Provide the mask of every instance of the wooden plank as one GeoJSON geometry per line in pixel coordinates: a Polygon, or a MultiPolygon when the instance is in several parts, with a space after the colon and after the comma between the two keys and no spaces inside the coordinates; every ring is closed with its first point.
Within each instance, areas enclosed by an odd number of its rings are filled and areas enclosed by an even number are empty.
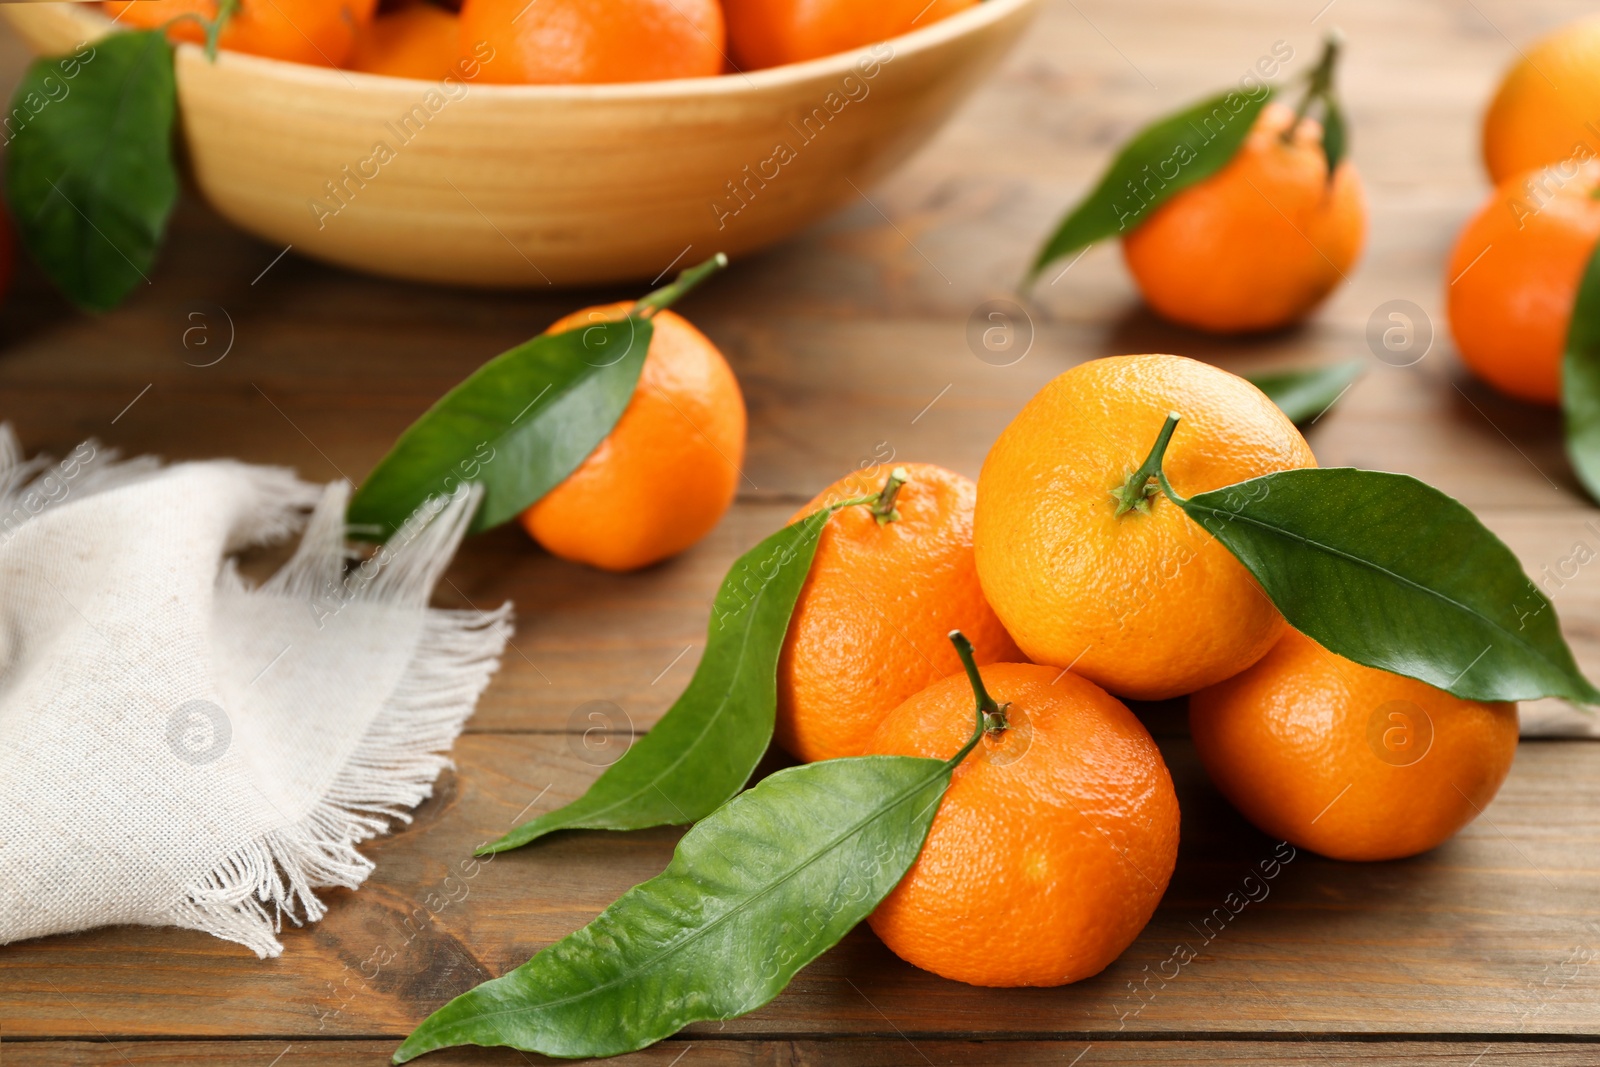
{"type": "MultiPolygon", "coordinates": [[[[1397,863],[1347,865],[1301,853],[1263,882],[1260,864],[1273,856],[1273,843],[1248,827],[1207,784],[1186,738],[1161,741],[1179,789],[1183,835],[1176,877],[1149,928],[1111,968],[1093,979],[1060,989],[988,990],[948,982],[899,962],[863,926],[807,970],[772,1004],[747,1018],[691,1027],[690,1037],[866,1034],[1179,1036],[1214,1032],[1537,1035],[1592,1034],[1600,977],[1600,902],[1592,892],[1600,846],[1600,746],[1553,742],[1524,743],[1501,797],[1457,838],[1428,855],[1397,863]],[[1187,965],[1173,962],[1180,944],[1196,954],[1187,965]]],[[[626,889],[664,868],[678,832],[666,829],[630,834],[573,833],[486,862],[469,860],[470,849],[527,817],[576,796],[597,771],[578,738],[543,735],[474,735],[458,744],[459,772],[447,776],[411,827],[368,847],[379,867],[360,892],[330,892],[331,914],[310,928],[285,930],[283,957],[261,963],[244,950],[199,933],[124,927],[14,944],[0,954],[0,1013],[6,1039],[269,1035],[285,1039],[403,1035],[435,1006],[579,927],[626,889]]]]}
{"type": "MultiPolygon", "coordinates": [[[[548,558],[510,528],[473,540],[450,572],[441,605],[519,605],[514,647],[457,750],[459,765],[408,829],[368,847],[379,868],[360,893],[333,893],[327,920],[286,934],[286,956],[267,963],[201,934],[124,927],[0,948],[0,1037],[12,1063],[385,1062],[397,1038],[448,996],[517,964],[665,865],[677,832],[569,835],[483,865],[462,865],[472,845],[579,793],[616,748],[584,746],[584,702],[610,700],[620,712],[606,746],[650,728],[698,660],[710,598],[727,564],[826,483],[885,450],[976,474],[992,438],[1045,380],[1085,358],[1131,351],[1180,351],[1241,372],[1362,357],[1371,371],[1310,433],[1321,461],[1411,472],[1474,506],[1551,592],[1584,668],[1600,675],[1600,589],[1573,552],[1600,539],[1565,462],[1553,413],[1500,399],[1463,375],[1445,328],[1443,262],[1460,224],[1486,192],[1476,156],[1476,114],[1517,43],[1588,11],[1574,0],[1460,4],[1343,0],[1313,23],[1322,6],[1227,0],[1205,4],[1053,2],[1014,59],[911,166],[820,227],[736,268],[686,301],[685,311],[727,351],[750,400],[752,434],[741,502],[712,536],[678,560],[635,576],[604,576],[548,558]],[[1020,363],[993,367],[970,350],[966,325],[981,302],[1007,297],[1041,235],[1097,174],[1116,143],[1154,114],[1232,81],[1278,38],[1296,49],[1288,74],[1305,70],[1331,22],[1352,40],[1341,82],[1374,215],[1368,248],[1353,277],[1304,328],[1225,341],[1166,326],[1142,310],[1114,249],[1099,247],[1024,303],[1037,338],[1020,363]],[[1375,308],[1396,297],[1417,302],[1433,324],[1435,345],[1416,367],[1388,367],[1372,357],[1363,334],[1375,308]]],[[[1484,818],[1435,853],[1400,863],[1352,866],[1301,855],[1210,941],[1197,930],[1272,850],[1206,784],[1184,736],[1181,701],[1144,708],[1179,779],[1185,831],[1177,879],[1145,935],[1104,975],[1064,990],[977,991],[913,970],[859,930],[763,1011],[620,1060],[638,1064],[898,1063],[1591,1064],[1592,1048],[1544,1040],[1597,1034],[1595,857],[1600,854],[1600,747],[1525,742],[1504,793],[1484,818]],[[1200,953],[1169,978],[1179,943],[1200,953]]],[[[307,478],[360,477],[415,414],[476,365],[574,307],[638,291],[471,293],[364,279],[300,260],[253,241],[187,200],[151,284],[110,316],[78,317],[25,268],[0,322],[0,417],[14,420],[27,446],[65,452],[84,436],[177,459],[222,455],[296,466],[307,478]]],[[[444,1053],[425,1063],[534,1063],[504,1051],[444,1053]]],[[[15,42],[0,37],[0,81],[8,90],[24,64],[15,42]]]]}
{"type": "MultiPolygon", "coordinates": [[[[1416,368],[1387,367],[1369,353],[1359,323],[1321,323],[1297,334],[1225,342],[1178,331],[1133,308],[1118,322],[1061,321],[1036,309],[1034,346],[1018,364],[1001,367],[982,362],[967,346],[967,319],[980,301],[930,319],[850,319],[843,308],[818,318],[798,309],[750,315],[781,291],[759,263],[726,276],[684,308],[723,348],[741,378],[752,418],[743,492],[747,499],[803,500],[857,465],[888,454],[937,462],[975,476],[994,437],[1046,380],[1086,358],[1133,351],[1167,351],[1204,358],[1241,373],[1358,358],[1372,370],[1314,429],[1311,439],[1322,463],[1410,472],[1475,506],[1586,510],[1564,457],[1557,422],[1546,411],[1502,399],[1446,363],[1444,339],[1416,368]]],[[[521,298],[445,293],[409,301],[410,311],[396,312],[394,295],[289,257],[271,270],[275,289],[207,299],[173,285],[95,324],[69,322],[17,340],[0,364],[0,415],[14,421],[27,447],[63,453],[91,434],[132,453],[155,452],[178,460],[223,455],[293,466],[310,479],[359,481],[410,421],[478,364],[538,331],[561,312],[613,293],[521,298]],[[351,306],[342,313],[319,307],[316,289],[349,290],[351,306]],[[235,347],[214,367],[187,365],[217,358],[231,333],[235,347]],[[449,324],[494,320],[470,331],[449,324]]],[[[249,256],[241,274],[263,267],[271,255],[237,236],[218,233],[234,260],[249,256]]]]}
{"type": "MultiPolygon", "coordinates": [[[[1097,1067],[1108,1064],[1132,1067],[1475,1067],[1504,1067],[1508,1064],[1547,1067],[1593,1067],[1594,1049],[1582,1045],[1548,1043],[1387,1041],[1380,1043],[1298,1040],[1162,1041],[992,1041],[935,1039],[888,1034],[878,1039],[676,1040],[604,1062],[622,1067],[893,1067],[909,1064],[960,1064],[964,1067],[1097,1067]]],[[[7,1062],[15,1067],[175,1067],[221,1062],[289,1067],[329,1066],[384,1067],[396,1044],[391,1041],[112,1041],[100,1042],[7,1043],[7,1062]]],[[[486,1067],[569,1062],[502,1049],[457,1049],[440,1051],[418,1062],[430,1067],[486,1067]]]]}

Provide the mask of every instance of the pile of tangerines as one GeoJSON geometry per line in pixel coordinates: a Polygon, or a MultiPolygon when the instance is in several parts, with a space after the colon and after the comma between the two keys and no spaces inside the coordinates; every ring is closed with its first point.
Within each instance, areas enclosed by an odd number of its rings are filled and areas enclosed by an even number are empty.
{"type": "MultiPolygon", "coordinates": [[[[1189,695],[1193,743],[1217,787],[1263,832],[1336,859],[1373,860],[1410,856],[1444,842],[1490,802],[1509,770],[1519,732],[1516,705],[1473,702],[1333,654],[1290,628],[1238,559],[1162,494],[1151,492],[1142,464],[1171,410],[1183,411],[1162,466],[1182,497],[1316,462],[1293,423],[1254,384],[1211,365],[1169,354],[1094,359],[1062,374],[1037,394],[994,443],[977,482],[932,464],[871,465],[846,475],[800,510],[795,519],[852,499],[827,521],[788,628],[778,667],[776,740],[804,762],[876,753],[949,758],[971,735],[973,691],[947,635],[958,628],[972,643],[983,689],[1004,709],[1004,720],[957,769],[919,860],[869,920],[882,939],[906,960],[950,978],[983,985],[1055,985],[1097,974],[1136,937],[1156,908],[1175,865],[1180,814],[1171,779],[1152,737],[1122,699],[1153,701],[1189,695]],[[982,914],[1006,914],[1006,923],[971,923],[982,914]]],[[[711,528],[734,498],[745,439],[745,409],[736,379],[715,346],[679,314],[660,311],[635,397],[607,438],[569,478],[523,515],[524,527],[554,554],[611,570],[632,570],[683,549],[711,528]]],[[[628,303],[590,309],[557,322],[557,331],[627,314],[628,303]]]]}
{"type": "MultiPolygon", "coordinates": [[[[918,861],[869,919],[876,933],[905,960],[950,978],[982,985],[1055,985],[1097,974],[1128,946],[1151,917],[1175,868],[1179,807],[1161,752],[1125,702],[1187,697],[1193,744],[1217,788],[1262,832],[1331,858],[1364,862],[1416,855],[1445,841],[1489,804],[1509,771],[1519,733],[1516,704],[1479,703],[1337,656],[1290,628],[1239,560],[1143,478],[1143,462],[1172,410],[1183,412],[1163,459],[1170,484],[1184,497],[1316,462],[1302,434],[1262,391],[1226,371],[1175,355],[1137,355],[1089,360],[1041,389],[994,443],[977,482],[932,464],[874,465],[849,473],[795,516],[866,495],[829,518],[789,626],[778,668],[777,741],[803,762],[876,753],[949,758],[972,732],[973,686],[947,636],[958,628],[974,646],[980,702],[992,698],[1005,714],[956,771],[918,861]]],[[[1124,241],[1128,261],[1151,303],[1175,319],[1218,330],[1266,329],[1300,317],[1335,286],[1359,250],[1366,215],[1358,181],[1346,160],[1330,177],[1314,119],[1269,105],[1232,164],[1166,202],[1124,241]],[[1228,301],[1246,285],[1206,285],[1205,266],[1264,279],[1270,315],[1250,317],[1228,301]],[[1199,249],[1193,257],[1154,255],[1164,245],[1199,249]]],[[[1466,361],[1504,389],[1529,399],[1554,400],[1547,333],[1559,331],[1600,230],[1600,145],[1548,101],[1543,80],[1524,69],[1546,61],[1600,106],[1600,68],[1579,60],[1600,50],[1600,20],[1539,46],[1508,79],[1487,118],[1486,149],[1491,171],[1513,173],[1462,238],[1459,260],[1480,240],[1507,243],[1507,254],[1450,297],[1466,361]],[[1527,202],[1542,165],[1582,156],[1534,207],[1527,202]]],[[[745,409],[736,379],[715,346],[677,313],[660,312],[636,396],[608,438],[569,479],[522,516],[528,532],[555,554],[616,571],[644,566],[682,550],[712,528],[734,498],[745,441],[745,409]]],[[[579,312],[555,328],[627,313],[618,305],[579,312]]]]}
{"type": "MultiPolygon", "coordinates": [[[[220,48],[297,62],[437,81],[469,64],[475,80],[497,83],[607,83],[711,76],[802,61],[881,41],[932,23],[978,0],[627,0],[235,0],[235,9],[219,39],[220,48]]],[[[166,26],[174,39],[202,42],[205,33],[201,20],[215,20],[220,0],[109,0],[102,6],[122,24],[148,29],[166,26]]]]}

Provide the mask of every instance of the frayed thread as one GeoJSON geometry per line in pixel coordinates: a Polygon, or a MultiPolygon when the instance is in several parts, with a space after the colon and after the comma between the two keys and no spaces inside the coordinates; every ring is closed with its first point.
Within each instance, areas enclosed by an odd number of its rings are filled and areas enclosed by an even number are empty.
{"type": "MultiPolygon", "coordinates": [[[[326,887],[358,888],[374,867],[354,846],[411,819],[410,810],[430,796],[439,773],[453,765],[447,754],[497,667],[512,628],[510,602],[492,612],[427,609],[427,599],[459,543],[480,500],[478,487],[452,498],[403,544],[390,548],[384,561],[365,576],[347,545],[344,517],[351,487],[343,482],[328,486],[307,523],[302,541],[291,560],[250,596],[314,598],[336,589],[335,607],[357,601],[424,613],[419,639],[402,677],[325,793],[304,820],[258,837],[226,856],[190,887],[170,915],[174,923],[243,944],[265,959],[283,952],[277,937],[284,917],[297,924],[319,920],[327,911],[313,891],[326,887]]],[[[238,587],[238,576],[229,568],[219,580],[238,587]]],[[[338,611],[328,611],[336,626],[338,611]]]]}

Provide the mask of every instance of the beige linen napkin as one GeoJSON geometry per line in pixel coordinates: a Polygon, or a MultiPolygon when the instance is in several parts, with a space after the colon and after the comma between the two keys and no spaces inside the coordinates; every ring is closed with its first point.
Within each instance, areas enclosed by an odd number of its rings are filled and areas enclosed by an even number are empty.
{"type": "Polygon", "coordinates": [[[311,486],[284,470],[223,461],[160,465],[150,460],[119,462],[89,441],[57,464],[24,460],[9,427],[0,426],[0,942],[112,924],[171,925],[201,930],[246,945],[262,957],[280,954],[281,918],[312,922],[326,911],[312,891],[322,886],[358,887],[373,866],[354,846],[388,827],[429,794],[449,749],[495,669],[509,633],[509,603],[493,613],[429,610],[427,598],[462,537],[476,498],[467,492],[432,501],[377,555],[358,563],[347,549],[343,520],[349,485],[311,486]],[[305,526],[294,557],[258,589],[240,579],[230,557],[246,547],[282,539],[305,526]]]}

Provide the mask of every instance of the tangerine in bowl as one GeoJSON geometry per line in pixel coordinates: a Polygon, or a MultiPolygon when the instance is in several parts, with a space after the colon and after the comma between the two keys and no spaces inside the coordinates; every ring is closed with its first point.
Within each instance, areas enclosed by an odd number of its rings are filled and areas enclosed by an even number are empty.
{"type": "MultiPolygon", "coordinates": [[[[210,60],[198,43],[178,43],[175,55],[182,155],[200,193],[227,220],[264,240],[343,267],[410,280],[504,288],[653,279],[675,265],[723,251],[733,256],[771,244],[850,202],[924,143],[1020,37],[1042,0],[984,0],[905,34],[833,55],[747,72],[603,84],[501,84],[486,76],[498,55],[492,42],[461,41],[461,59],[448,75],[435,81],[300,63],[224,49],[210,60]]],[[[57,55],[118,29],[99,5],[78,3],[4,4],[0,11],[35,52],[57,55]]]]}

